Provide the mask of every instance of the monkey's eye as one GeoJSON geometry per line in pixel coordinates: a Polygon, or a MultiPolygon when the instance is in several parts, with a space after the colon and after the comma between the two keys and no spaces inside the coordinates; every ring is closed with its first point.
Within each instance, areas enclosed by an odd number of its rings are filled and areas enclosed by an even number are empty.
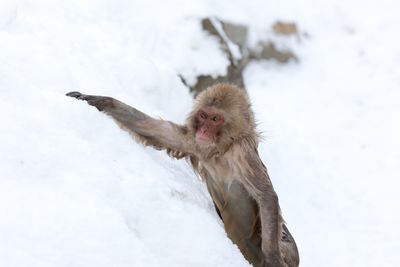
{"type": "Polygon", "coordinates": [[[207,114],[205,112],[201,112],[200,116],[202,117],[200,118],[206,119],[207,118],[207,114]]]}
{"type": "Polygon", "coordinates": [[[219,116],[215,116],[211,119],[215,122],[216,122],[220,120],[220,117],[219,116]]]}

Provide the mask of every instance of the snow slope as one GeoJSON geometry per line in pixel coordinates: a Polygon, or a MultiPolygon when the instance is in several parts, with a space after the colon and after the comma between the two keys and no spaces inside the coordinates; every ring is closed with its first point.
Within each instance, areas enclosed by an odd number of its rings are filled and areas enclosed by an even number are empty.
{"type": "Polygon", "coordinates": [[[137,145],[107,117],[85,103],[63,96],[71,89],[93,94],[111,95],[152,115],[182,123],[193,99],[176,75],[180,73],[193,82],[197,74],[223,74],[228,63],[215,39],[202,32],[199,23],[200,18],[213,15],[250,26],[252,44],[267,36],[270,25],[278,19],[295,21],[309,37],[282,41],[297,53],[301,62],[283,66],[273,62],[252,63],[245,71],[245,81],[265,140],[260,146],[260,153],[268,168],[280,201],[283,214],[299,246],[302,266],[397,266],[399,232],[398,195],[400,168],[400,48],[398,4],[395,0],[373,1],[270,1],[160,1],[102,0],[98,1],[0,0],[0,266],[249,266],[226,235],[203,184],[183,161],[172,160],[163,153],[137,145]]]}

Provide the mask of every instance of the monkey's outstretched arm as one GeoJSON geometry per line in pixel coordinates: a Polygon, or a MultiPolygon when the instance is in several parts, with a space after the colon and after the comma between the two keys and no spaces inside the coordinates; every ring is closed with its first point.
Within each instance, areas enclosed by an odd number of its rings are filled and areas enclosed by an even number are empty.
{"type": "Polygon", "coordinates": [[[277,195],[273,188],[272,184],[269,178],[266,168],[259,157],[257,150],[253,151],[248,151],[247,160],[250,170],[245,173],[243,182],[248,191],[258,204],[259,208],[259,213],[261,224],[261,236],[262,242],[261,246],[263,254],[263,260],[262,267],[281,267],[286,266],[281,257],[279,245],[280,234],[282,230],[281,227],[281,218],[279,204],[277,195]]]}
{"type": "Polygon", "coordinates": [[[79,92],[70,92],[65,95],[86,101],[88,104],[93,106],[105,113],[115,120],[118,125],[123,129],[127,131],[132,135],[140,142],[158,149],[166,149],[169,154],[174,157],[181,158],[188,154],[191,154],[190,147],[187,141],[188,140],[186,128],[171,122],[162,120],[155,119],[126,104],[113,98],[104,96],[86,95],[79,92]]]}

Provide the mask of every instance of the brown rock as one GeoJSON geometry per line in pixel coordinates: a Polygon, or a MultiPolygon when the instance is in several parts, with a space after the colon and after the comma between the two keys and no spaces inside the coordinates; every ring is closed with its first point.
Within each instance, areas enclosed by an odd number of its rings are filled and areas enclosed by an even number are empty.
{"type": "Polygon", "coordinates": [[[286,63],[290,61],[291,60],[298,61],[297,57],[290,51],[281,51],[277,49],[274,43],[270,42],[265,42],[267,43],[261,43],[260,42],[259,47],[256,51],[252,51],[250,58],[250,59],[257,60],[269,60],[274,59],[281,63],[286,63]]]}
{"type": "Polygon", "coordinates": [[[273,26],[274,33],[278,35],[298,35],[298,31],[297,26],[295,23],[287,23],[279,21],[278,20],[273,26]]]}
{"type": "MultiPolygon", "coordinates": [[[[184,84],[196,95],[206,88],[220,82],[230,83],[246,90],[243,78],[242,72],[250,60],[269,60],[274,59],[281,63],[286,63],[292,60],[298,61],[296,55],[292,52],[288,50],[284,51],[279,50],[272,41],[268,41],[260,42],[255,49],[251,49],[247,46],[248,28],[243,25],[239,25],[226,22],[216,19],[205,18],[201,21],[203,30],[207,31],[210,34],[217,37],[220,42],[223,49],[229,59],[230,63],[226,71],[227,75],[214,77],[211,75],[198,75],[196,84],[192,85],[187,84],[186,80],[180,74],[179,76],[184,84]],[[240,59],[234,58],[229,46],[230,41],[238,46],[242,55],[240,59]],[[213,25],[216,23],[221,23],[222,29],[225,33],[221,34],[217,29],[218,25],[213,25]]],[[[294,23],[286,23],[278,21],[273,26],[273,30],[276,35],[298,35],[297,25],[294,23]]]]}

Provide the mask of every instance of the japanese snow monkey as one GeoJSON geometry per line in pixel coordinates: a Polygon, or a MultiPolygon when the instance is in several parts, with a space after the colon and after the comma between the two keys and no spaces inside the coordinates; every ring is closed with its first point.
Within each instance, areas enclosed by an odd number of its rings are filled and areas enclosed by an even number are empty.
{"type": "Polygon", "coordinates": [[[179,159],[186,158],[193,168],[203,179],[214,202],[218,214],[223,222],[228,236],[237,245],[244,256],[252,265],[259,267],[294,267],[299,265],[299,256],[296,244],[281,215],[277,194],[274,190],[266,169],[258,154],[259,135],[256,130],[255,120],[248,97],[244,91],[235,86],[228,84],[216,84],[200,93],[195,100],[193,109],[190,113],[184,125],[179,125],[172,122],[153,118],[128,105],[110,97],[89,95],[82,94],[78,92],[71,92],[66,95],[84,101],[110,116],[121,128],[127,131],[139,142],[159,150],[165,150],[171,156],[179,159]]]}

